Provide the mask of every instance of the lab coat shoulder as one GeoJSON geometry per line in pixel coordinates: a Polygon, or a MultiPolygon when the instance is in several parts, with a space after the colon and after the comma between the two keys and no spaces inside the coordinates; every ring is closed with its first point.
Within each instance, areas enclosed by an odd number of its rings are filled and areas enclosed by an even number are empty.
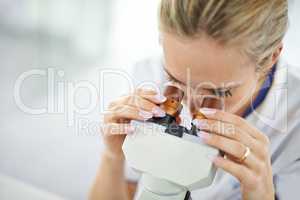
{"type": "Polygon", "coordinates": [[[280,93],[281,94],[280,107],[287,107],[286,111],[280,118],[285,121],[286,125],[285,132],[281,133],[274,137],[273,144],[275,150],[272,154],[272,164],[274,176],[274,181],[276,192],[277,199],[295,199],[299,196],[300,174],[300,94],[300,67],[290,65],[285,62],[279,69],[287,72],[281,72],[287,79],[280,79],[284,81],[278,85],[282,84],[280,93]]]}
{"type": "Polygon", "coordinates": [[[293,66],[284,61],[281,61],[276,72],[273,85],[272,85],[270,93],[263,105],[261,114],[260,121],[264,121],[264,125],[262,129],[267,133],[271,140],[272,144],[272,158],[274,162],[280,160],[278,168],[282,168],[286,164],[300,158],[300,86],[300,67],[293,66]],[[285,154],[289,151],[288,155],[285,154]],[[264,116],[269,116],[265,118],[264,116]]]}
{"type": "Polygon", "coordinates": [[[296,66],[290,65],[287,64],[287,82],[289,95],[291,95],[291,97],[297,97],[296,99],[291,102],[291,103],[300,105],[300,98],[299,94],[300,90],[300,66],[296,66]]]}
{"type": "MultiPolygon", "coordinates": [[[[295,66],[287,64],[286,65],[287,71],[286,88],[285,86],[281,87],[283,88],[283,92],[281,94],[285,96],[281,98],[283,99],[282,103],[285,105],[281,105],[287,107],[286,117],[287,125],[287,133],[290,134],[296,134],[298,138],[299,136],[300,138],[300,66],[295,66]]],[[[300,140],[298,140],[298,143],[300,147],[300,140]]],[[[299,152],[299,158],[300,156],[300,150],[299,152]]]]}

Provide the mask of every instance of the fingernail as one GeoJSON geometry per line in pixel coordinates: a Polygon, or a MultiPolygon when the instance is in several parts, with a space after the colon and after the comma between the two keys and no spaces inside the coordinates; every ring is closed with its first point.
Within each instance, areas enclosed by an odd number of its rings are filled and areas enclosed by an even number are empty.
{"type": "Polygon", "coordinates": [[[207,154],[206,156],[211,162],[215,162],[216,158],[216,156],[207,154]]]}
{"type": "Polygon", "coordinates": [[[153,112],[154,116],[159,117],[164,117],[166,114],[164,110],[163,110],[159,107],[155,107],[152,112],[153,112]]]}
{"type": "Polygon", "coordinates": [[[197,128],[201,129],[207,128],[208,125],[205,121],[196,119],[194,121],[193,119],[193,124],[197,126],[195,127],[199,127],[197,128]]]}
{"type": "Polygon", "coordinates": [[[125,130],[127,134],[131,134],[134,133],[135,129],[133,126],[127,126],[126,125],[125,130]]]}
{"type": "Polygon", "coordinates": [[[154,115],[150,112],[144,111],[143,110],[139,112],[139,114],[142,118],[146,120],[152,118],[153,116],[154,115]]]}
{"type": "Polygon", "coordinates": [[[204,131],[201,131],[196,134],[201,138],[206,141],[206,140],[210,139],[211,135],[211,134],[204,131]]]}
{"type": "Polygon", "coordinates": [[[156,92],[156,91],[150,88],[143,88],[143,91],[146,92],[156,92]]]}
{"type": "Polygon", "coordinates": [[[212,115],[216,113],[216,109],[206,108],[201,108],[200,111],[202,113],[205,115],[212,115]]]}
{"type": "Polygon", "coordinates": [[[167,99],[165,96],[158,94],[157,95],[156,94],[154,98],[157,100],[157,101],[162,103],[166,101],[167,99]]]}

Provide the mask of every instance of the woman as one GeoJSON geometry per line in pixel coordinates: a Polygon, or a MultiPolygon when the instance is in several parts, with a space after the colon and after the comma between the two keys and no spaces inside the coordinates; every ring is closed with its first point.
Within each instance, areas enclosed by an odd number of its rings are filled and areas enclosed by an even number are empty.
{"type": "MultiPolygon", "coordinates": [[[[299,106],[297,94],[299,90],[296,86],[300,84],[300,73],[295,69],[279,60],[283,46],[282,41],[287,28],[288,18],[288,9],[287,0],[254,0],[250,1],[230,0],[162,0],[160,7],[160,20],[161,42],[164,52],[164,62],[162,65],[138,67],[135,72],[136,77],[140,77],[140,70],[145,70],[147,74],[147,79],[151,79],[153,71],[159,70],[162,75],[165,70],[169,80],[192,92],[190,101],[195,102],[202,95],[213,95],[224,100],[226,107],[224,111],[205,108],[199,109],[208,119],[195,121],[198,127],[203,130],[199,135],[207,144],[223,151],[228,156],[211,158],[215,165],[219,168],[215,181],[211,187],[201,190],[192,192],[192,199],[249,199],[253,200],[262,199],[267,200],[276,199],[296,199],[296,187],[300,182],[300,153],[299,148],[300,140],[300,123],[297,119],[299,106]],[[228,132],[229,127],[234,127],[233,132],[228,132]]],[[[133,127],[129,125],[130,120],[146,120],[154,116],[162,116],[166,114],[157,105],[165,101],[165,97],[154,91],[140,89],[133,93],[118,99],[111,103],[109,108],[110,112],[105,115],[104,120],[105,125],[104,138],[106,149],[102,155],[102,160],[99,172],[91,193],[90,199],[133,199],[136,183],[127,183],[124,173],[124,158],[121,148],[125,135],[133,132],[133,127]]]]}

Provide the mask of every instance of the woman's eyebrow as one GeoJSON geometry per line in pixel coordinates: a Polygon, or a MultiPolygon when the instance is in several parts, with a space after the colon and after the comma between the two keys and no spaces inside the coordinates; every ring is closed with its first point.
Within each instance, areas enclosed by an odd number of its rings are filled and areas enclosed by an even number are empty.
{"type": "Polygon", "coordinates": [[[226,83],[224,87],[203,87],[201,88],[207,90],[211,90],[224,91],[234,89],[242,85],[242,82],[232,82],[228,84],[227,85],[226,83]]]}
{"type": "Polygon", "coordinates": [[[234,89],[240,86],[240,84],[238,84],[236,85],[229,86],[225,87],[227,86],[221,87],[216,88],[218,87],[215,88],[213,87],[207,88],[209,87],[202,87],[202,89],[210,91],[225,91],[234,89]]]}
{"type": "MultiPolygon", "coordinates": [[[[200,87],[205,90],[208,90],[213,91],[211,90],[218,91],[224,91],[236,88],[240,86],[241,84],[242,86],[242,82],[238,81],[236,82],[232,82],[223,87],[200,87]]],[[[169,72],[168,71],[166,68],[163,68],[165,73],[166,73],[168,77],[169,75],[169,78],[176,82],[180,84],[184,85],[186,84],[181,81],[177,79],[169,72]]]]}

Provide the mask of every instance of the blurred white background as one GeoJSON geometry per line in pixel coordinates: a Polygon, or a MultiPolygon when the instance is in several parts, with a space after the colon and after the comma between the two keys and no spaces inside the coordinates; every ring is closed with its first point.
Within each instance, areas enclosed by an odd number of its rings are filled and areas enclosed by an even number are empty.
{"type": "MultiPolygon", "coordinates": [[[[86,199],[86,195],[98,167],[102,145],[99,135],[87,136],[77,131],[76,120],[73,126],[68,126],[66,112],[31,115],[25,113],[17,107],[14,98],[14,90],[15,82],[23,72],[34,69],[45,70],[52,67],[56,73],[59,69],[64,72],[63,76],[55,76],[55,92],[53,96],[55,102],[60,106],[64,104],[64,97],[62,101],[58,100],[56,84],[69,82],[74,83],[84,80],[94,84],[99,84],[99,69],[120,68],[126,69],[128,65],[151,55],[159,54],[157,23],[157,0],[92,0],[88,1],[80,0],[0,0],[0,87],[1,91],[0,96],[0,174],[4,174],[68,199],[86,199]]],[[[284,58],[292,64],[300,66],[299,56],[300,52],[300,25],[299,21],[300,13],[300,1],[295,1],[290,3],[290,28],[285,40],[284,58]]],[[[48,101],[47,76],[43,77],[34,77],[24,82],[21,89],[21,96],[26,105],[37,108],[45,107],[48,101]]],[[[85,90],[76,92],[76,102],[83,107],[89,103],[85,90]]],[[[99,114],[98,110],[76,118],[98,122],[99,114]]],[[[118,81],[118,85],[114,84],[106,85],[106,89],[114,91],[116,87],[120,88],[124,84],[118,81]]]]}

